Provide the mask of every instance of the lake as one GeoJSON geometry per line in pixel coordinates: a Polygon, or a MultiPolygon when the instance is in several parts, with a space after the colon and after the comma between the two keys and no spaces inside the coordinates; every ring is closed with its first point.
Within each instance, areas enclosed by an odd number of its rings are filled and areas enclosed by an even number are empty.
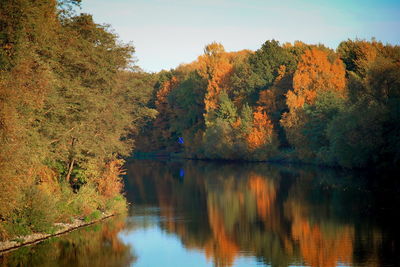
{"type": "Polygon", "coordinates": [[[400,233],[396,216],[399,210],[399,189],[396,183],[385,182],[388,186],[382,187],[384,177],[369,177],[365,174],[304,166],[288,166],[263,163],[233,163],[181,160],[136,160],[128,163],[125,184],[126,197],[131,204],[128,216],[118,217],[47,240],[37,245],[21,248],[0,257],[0,266],[134,266],[141,267],[164,266],[376,266],[400,266],[400,233]]]}

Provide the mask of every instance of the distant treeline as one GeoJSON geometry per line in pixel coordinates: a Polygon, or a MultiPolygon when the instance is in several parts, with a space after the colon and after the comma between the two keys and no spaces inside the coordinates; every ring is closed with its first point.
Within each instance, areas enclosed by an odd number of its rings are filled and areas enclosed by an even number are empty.
{"type": "Polygon", "coordinates": [[[107,26],[94,23],[92,17],[87,14],[76,15],[73,11],[80,1],[32,0],[0,0],[0,240],[35,231],[50,231],[54,222],[67,221],[72,217],[96,218],[103,211],[119,211],[125,208],[126,202],[120,194],[122,183],[120,179],[122,161],[120,157],[130,155],[133,143],[132,137],[146,119],[155,116],[155,111],[144,105],[151,96],[154,82],[152,76],[136,70],[132,62],[133,47],[119,42],[116,35],[107,26]]]}
{"type": "Polygon", "coordinates": [[[333,50],[322,45],[310,45],[300,42],[281,44],[275,40],[267,41],[256,51],[226,52],[221,44],[213,43],[206,46],[203,54],[193,63],[181,65],[172,70],[160,72],[149,107],[157,109],[158,115],[154,122],[148,123],[142,131],[140,150],[184,151],[186,156],[196,158],[240,160],[271,160],[298,161],[351,168],[381,167],[386,168],[399,167],[400,160],[400,47],[382,43],[372,39],[371,41],[359,40],[349,40],[341,42],[337,49],[333,50]],[[183,146],[176,141],[183,136],[183,146]]]}

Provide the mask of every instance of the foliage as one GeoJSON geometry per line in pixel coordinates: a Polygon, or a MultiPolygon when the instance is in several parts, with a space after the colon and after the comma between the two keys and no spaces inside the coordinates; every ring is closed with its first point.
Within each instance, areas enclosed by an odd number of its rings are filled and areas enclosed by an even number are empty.
{"type": "Polygon", "coordinates": [[[289,143],[296,148],[299,157],[304,160],[311,159],[316,157],[310,149],[310,144],[308,138],[304,135],[304,131],[310,119],[304,107],[308,105],[315,105],[316,100],[319,95],[329,93],[341,98],[346,97],[345,84],[345,71],[344,66],[340,59],[334,57],[331,59],[328,52],[317,48],[313,48],[305,51],[298,64],[297,69],[293,77],[293,90],[288,91],[286,101],[289,111],[282,116],[281,123],[285,130],[289,143]]]}
{"type": "Polygon", "coordinates": [[[203,54],[191,63],[179,66],[171,71],[163,71],[158,74],[158,80],[155,84],[151,103],[155,103],[159,112],[156,122],[148,124],[139,137],[146,140],[146,151],[167,150],[171,152],[182,152],[186,157],[237,160],[299,160],[312,163],[353,168],[377,166],[394,168],[399,163],[399,70],[400,50],[398,46],[386,45],[373,39],[372,41],[358,40],[348,40],[341,43],[336,51],[321,45],[310,45],[300,42],[280,44],[274,40],[267,41],[256,51],[227,52],[221,44],[215,42],[206,46],[203,54]],[[184,145],[177,144],[178,137],[184,137],[184,145]]]}
{"type": "Polygon", "coordinates": [[[96,24],[90,14],[75,15],[72,7],[81,1],[54,1],[5,0],[0,3],[0,200],[0,229],[2,238],[25,231],[42,231],[51,226],[54,221],[67,220],[72,216],[84,216],[121,204],[107,201],[121,195],[122,183],[119,177],[122,157],[129,155],[134,145],[134,139],[140,128],[156,115],[156,111],[146,105],[150,99],[154,82],[153,75],[147,74],[134,67],[132,60],[133,46],[118,42],[117,35],[106,25],[96,24]]]}
{"type": "MultiPolygon", "coordinates": [[[[0,6],[0,238],[6,238],[13,234],[46,229],[55,221],[69,220],[71,216],[86,216],[107,210],[122,211],[126,208],[121,194],[123,157],[128,157],[135,146],[140,150],[179,152],[188,157],[233,160],[271,160],[275,158],[292,159],[322,164],[337,165],[349,168],[379,167],[384,168],[398,168],[400,159],[400,48],[373,40],[349,40],[342,42],[335,52],[321,45],[309,45],[298,41],[293,44],[281,44],[274,40],[267,41],[256,51],[227,52],[221,43],[214,42],[204,47],[204,53],[193,62],[179,66],[175,69],[154,74],[145,73],[135,66],[132,57],[134,49],[131,45],[121,43],[109,26],[95,23],[90,14],[74,14],[74,8],[80,1],[58,1],[2,0],[0,6]],[[281,151],[293,151],[287,158],[281,151]],[[181,136],[183,144],[176,142],[181,136]],[[42,207],[47,202],[48,211],[42,207]]],[[[215,215],[213,221],[216,232],[220,221],[215,215]]],[[[253,188],[264,187],[254,182],[253,188]]]]}

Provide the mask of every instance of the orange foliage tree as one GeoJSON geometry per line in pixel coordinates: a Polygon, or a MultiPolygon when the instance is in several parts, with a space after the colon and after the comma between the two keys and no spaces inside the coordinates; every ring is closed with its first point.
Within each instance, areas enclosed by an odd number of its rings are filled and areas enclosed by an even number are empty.
{"type": "Polygon", "coordinates": [[[275,80],[272,86],[267,89],[260,91],[258,100],[257,104],[263,108],[266,112],[271,121],[274,128],[274,132],[277,134],[280,145],[287,146],[287,142],[285,133],[280,122],[282,115],[287,111],[286,96],[287,92],[293,89],[293,71],[289,69],[284,65],[281,65],[278,70],[278,75],[275,80]]]}
{"type": "Polygon", "coordinates": [[[281,65],[278,71],[278,75],[274,82],[273,87],[260,91],[259,96],[258,104],[265,110],[270,114],[274,112],[279,109],[282,109],[282,107],[286,103],[281,103],[280,99],[282,94],[282,90],[287,90],[292,88],[292,81],[287,79],[287,75],[286,66],[281,65]]]}
{"type": "Polygon", "coordinates": [[[97,179],[97,187],[100,194],[108,198],[114,197],[120,193],[123,187],[122,177],[120,176],[126,174],[122,168],[123,163],[124,165],[124,160],[116,159],[111,161],[107,164],[103,174],[101,178],[97,179]]]}
{"type": "Polygon", "coordinates": [[[342,96],[346,94],[345,88],[346,84],[345,75],[345,67],[342,61],[338,57],[331,61],[329,58],[330,56],[328,52],[317,48],[313,48],[309,50],[306,50],[298,64],[297,69],[293,78],[293,91],[289,91],[287,95],[287,103],[290,110],[301,108],[306,104],[313,104],[318,93],[326,91],[334,92],[342,96]]]}
{"type": "Polygon", "coordinates": [[[263,111],[262,107],[257,107],[256,111],[253,114],[253,126],[251,131],[247,137],[247,143],[250,149],[253,150],[261,147],[272,142],[273,134],[273,128],[272,124],[265,111],[263,111]]]}
{"type": "Polygon", "coordinates": [[[342,61],[334,54],[330,54],[329,51],[318,48],[312,48],[305,51],[300,60],[293,78],[293,90],[288,91],[286,95],[286,103],[289,109],[289,112],[284,113],[281,120],[281,124],[285,129],[289,143],[295,147],[301,158],[312,157],[311,153],[307,147],[307,141],[301,130],[307,122],[307,117],[304,111],[304,105],[313,105],[318,95],[325,93],[332,93],[337,96],[342,98],[346,97],[346,88],[345,67],[342,61]]]}
{"type": "Polygon", "coordinates": [[[174,75],[172,78],[164,82],[161,87],[158,91],[156,95],[156,99],[155,103],[158,114],[154,122],[154,125],[156,130],[154,134],[160,138],[164,140],[170,138],[171,134],[169,130],[170,121],[172,118],[172,111],[169,105],[168,100],[168,96],[172,90],[176,88],[179,84],[178,80],[174,75]]]}
{"type": "Polygon", "coordinates": [[[204,54],[198,58],[199,66],[199,74],[204,78],[208,80],[207,92],[205,96],[205,108],[206,112],[217,108],[218,98],[222,90],[228,91],[229,87],[228,85],[229,77],[232,73],[233,67],[229,59],[229,55],[225,51],[224,47],[220,44],[215,42],[206,46],[204,50],[204,54]]]}

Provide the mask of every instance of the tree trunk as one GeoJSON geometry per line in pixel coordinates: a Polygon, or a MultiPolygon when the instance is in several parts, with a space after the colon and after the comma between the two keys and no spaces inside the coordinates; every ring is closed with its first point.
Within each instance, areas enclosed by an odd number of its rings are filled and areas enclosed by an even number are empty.
{"type": "Polygon", "coordinates": [[[70,162],[68,167],[68,171],[66,176],[66,180],[69,184],[70,181],[70,178],[74,165],[75,160],[73,154],[73,149],[75,144],[76,138],[73,137],[71,141],[70,159],[70,162]]]}
{"type": "Polygon", "coordinates": [[[69,165],[68,172],[66,176],[66,180],[69,184],[71,174],[73,169],[75,159],[72,159],[69,165]]]}

